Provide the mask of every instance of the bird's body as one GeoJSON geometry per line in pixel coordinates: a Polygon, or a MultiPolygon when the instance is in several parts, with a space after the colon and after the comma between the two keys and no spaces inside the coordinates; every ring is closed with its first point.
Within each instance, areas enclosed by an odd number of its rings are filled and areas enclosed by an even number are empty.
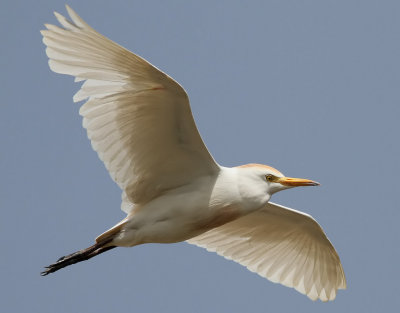
{"type": "Polygon", "coordinates": [[[253,184],[251,175],[246,175],[249,169],[239,168],[230,168],[222,167],[215,174],[201,177],[183,186],[173,189],[143,205],[135,207],[122,224],[118,226],[121,231],[111,244],[122,246],[132,246],[144,243],[173,243],[187,240],[216,227],[220,226],[259,209],[267,203],[270,197],[267,192],[265,184],[253,184]]]}
{"type": "Polygon", "coordinates": [[[346,283],[340,260],[334,248],[316,221],[309,215],[269,202],[272,195],[279,191],[298,186],[314,186],[319,184],[310,180],[286,177],[276,169],[266,165],[252,164],[230,168],[221,166],[215,161],[205,146],[197,130],[191,111],[187,94],[178,83],[143,59],[111,41],[94,30],[67,6],[71,21],[56,13],[57,18],[63,28],[46,24],[47,30],[42,31],[51,70],[56,72],[75,76],[76,81],[85,81],[74,98],[75,102],[87,99],[80,110],[89,139],[112,177],[122,190],[122,210],[127,213],[127,217],[110,229],[96,238],[96,243],[92,246],[61,258],[41,274],[46,275],[67,266],[90,258],[116,247],[128,247],[148,243],[171,243],[185,241],[202,247],[236,261],[264,277],[294,288],[312,299],[331,300],[335,298],[337,289],[345,289],[346,283]]]}

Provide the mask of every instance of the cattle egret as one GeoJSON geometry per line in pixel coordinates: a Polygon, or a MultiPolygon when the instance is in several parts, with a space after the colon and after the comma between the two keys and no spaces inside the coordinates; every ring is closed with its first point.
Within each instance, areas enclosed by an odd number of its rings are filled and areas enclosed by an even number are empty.
{"type": "Polygon", "coordinates": [[[130,247],[146,243],[172,243],[184,241],[207,249],[239,263],[269,280],[294,288],[314,300],[319,299],[323,301],[333,300],[338,289],[346,289],[346,282],[339,256],[319,225],[310,215],[269,202],[272,195],[279,191],[299,186],[315,186],[319,184],[311,180],[285,177],[282,173],[272,167],[258,164],[250,164],[229,168],[218,165],[206,148],[196,127],[185,90],[170,77],[143,59],[98,33],[80,18],[71,8],[67,8],[71,21],[58,13],[54,13],[62,27],[46,24],[42,33],[50,68],[55,72],[75,76],[75,81],[85,81],[73,98],[75,102],[88,99],[79,110],[93,148],[104,163],[112,178],[122,189],[122,210],[128,214],[123,220],[96,238],[96,243],[90,247],[60,258],[57,262],[48,266],[41,274],[47,275],[69,265],[88,259],[116,247],[130,247]]]}

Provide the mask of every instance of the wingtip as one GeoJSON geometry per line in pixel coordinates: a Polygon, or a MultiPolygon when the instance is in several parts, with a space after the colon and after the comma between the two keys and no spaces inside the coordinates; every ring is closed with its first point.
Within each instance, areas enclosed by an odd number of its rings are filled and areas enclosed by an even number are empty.
{"type": "Polygon", "coordinates": [[[69,16],[72,21],[77,27],[82,28],[88,30],[94,30],[75,12],[67,3],[66,5],[66,9],[69,16]]]}
{"type": "Polygon", "coordinates": [[[64,16],[56,11],[53,12],[53,13],[58,21],[62,24],[62,22],[65,18],[64,16]]]}
{"type": "MultiPolygon", "coordinates": [[[[75,13],[73,9],[67,4],[65,4],[66,9],[69,15],[71,15],[71,11],[73,13],[75,13]]],[[[53,13],[56,17],[57,19],[61,18],[65,18],[64,16],[56,11],[53,11],[53,13]]]]}
{"type": "Polygon", "coordinates": [[[67,4],[65,4],[66,9],[69,15],[71,16],[71,12],[73,15],[75,13],[76,15],[76,12],[67,4]]]}

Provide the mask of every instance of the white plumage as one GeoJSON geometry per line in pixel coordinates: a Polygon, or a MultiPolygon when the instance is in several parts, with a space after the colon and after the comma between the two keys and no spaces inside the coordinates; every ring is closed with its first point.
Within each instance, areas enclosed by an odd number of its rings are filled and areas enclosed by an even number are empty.
{"type": "Polygon", "coordinates": [[[346,285],[344,274],[338,255],[319,225],[311,216],[269,202],[271,195],[278,191],[297,186],[317,185],[314,181],[284,177],[279,171],[270,167],[254,164],[232,168],[222,167],[215,162],[205,146],[197,130],[191,111],[187,94],[178,83],[143,59],[101,35],[83,21],[72,9],[66,6],[72,22],[56,12],[57,19],[64,28],[46,24],[47,29],[42,32],[50,67],[55,72],[75,76],[75,81],[85,81],[73,98],[75,102],[86,100],[80,110],[89,139],[112,177],[122,190],[122,209],[128,214],[125,219],[97,238],[95,245],[62,258],[41,274],[46,275],[71,264],[85,260],[117,246],[131,246],[151,242],[172,242],[185,241],[203,247],[235,261],[266,278],[293,288],[313,299],[331,300],[335,298],[337,289],[344,289],[346,285]]]}
{"type": "Polygon", "coordinates": [[[319,298],[323,301],[332,300],[336,297],[336,289],[344,289],[346,284],[339,257],[318,223],[309,215],[270,202],[263,208],[229,223],[211,230],[188,241],[188,242],[199,246],[242,264],[250,270],[276,283],[280,283],[288,287],[293,287],[298,291],[309,296],[313,301],[319,298]]]}

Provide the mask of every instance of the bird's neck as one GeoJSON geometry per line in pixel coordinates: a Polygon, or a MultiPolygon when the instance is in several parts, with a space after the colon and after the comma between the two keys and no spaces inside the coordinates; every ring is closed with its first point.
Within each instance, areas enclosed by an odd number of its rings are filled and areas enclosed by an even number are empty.
{"type": "Polygon", "coordinates": [[[264,206],[270,200],[270,195],[268,194],[264,184],[260,183],[260,179],[256,179],[251,175],[249,175],[237,168],[226,168],[222,167],[221,171],[214,189],[213,193],[221,197],[220,201],[232,204],[239,206],[244,213],[250,213],[264,206]]]}

